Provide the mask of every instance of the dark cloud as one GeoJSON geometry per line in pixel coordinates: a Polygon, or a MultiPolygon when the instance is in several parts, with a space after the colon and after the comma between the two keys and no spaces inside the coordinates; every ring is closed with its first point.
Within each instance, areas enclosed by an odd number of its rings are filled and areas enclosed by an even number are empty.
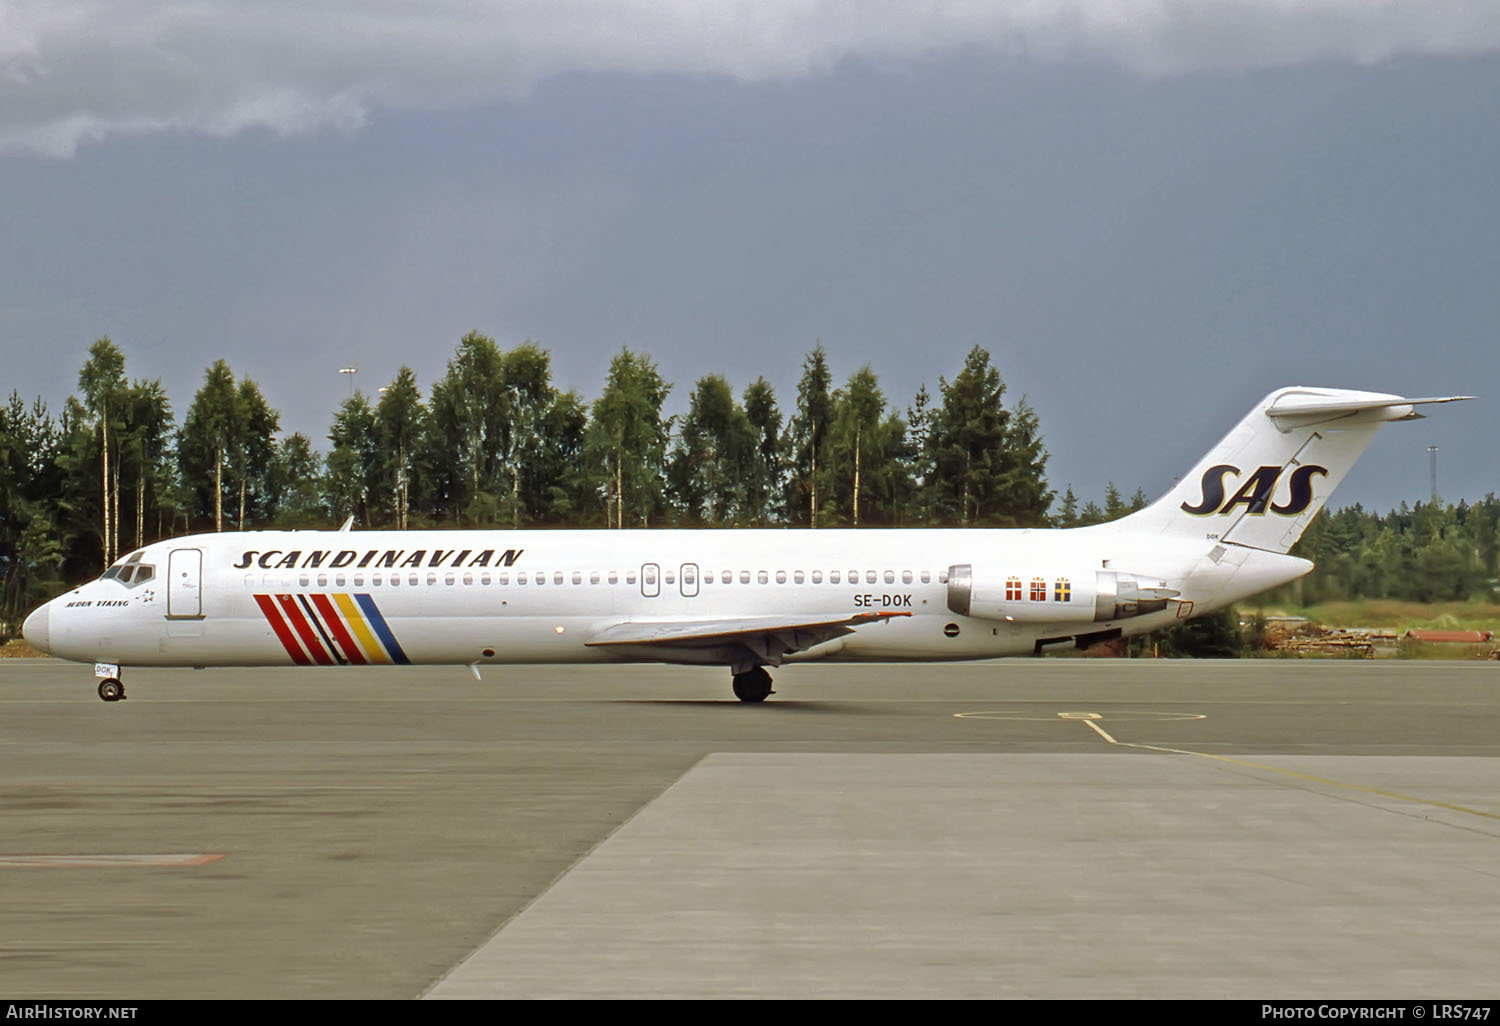
{"type": "Polygon", "coordinates": [[[542,0],[478,3],[468,0],[326,0],[312,5],[298,0],[0,0],[0,148],[68,157],[80,144],[115,136],[190,130],[223,137],[256,127],[282,134],[361,127],[376,110],[451,107],[514,98],[551,76],[572,72],[720,76],[742,82],[786,81],[831,71],[842,59],[903,60],[962,47],[1035,60],[1087,58],[1149,75],[1287,65],[1321,60],[1369,63],[1400,55],[1480,54],[1500,48],[1500,8],[1488,0],[1311,0],[1302,4],[1273,0],[1035,0],[1007,3],[912,4],[905,0],[716,0],[542,0]]]}

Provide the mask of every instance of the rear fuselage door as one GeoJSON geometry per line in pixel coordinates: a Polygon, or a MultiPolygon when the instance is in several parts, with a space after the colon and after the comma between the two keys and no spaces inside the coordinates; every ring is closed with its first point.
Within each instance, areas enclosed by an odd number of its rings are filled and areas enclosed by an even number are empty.
{"type": "Polygon", "coordinates": [[[202,565],[202,550],[194,548],[174,549],[170,552],[167,580],[167,619],[197,619],[203,617],[201,589],[202,565]]]}

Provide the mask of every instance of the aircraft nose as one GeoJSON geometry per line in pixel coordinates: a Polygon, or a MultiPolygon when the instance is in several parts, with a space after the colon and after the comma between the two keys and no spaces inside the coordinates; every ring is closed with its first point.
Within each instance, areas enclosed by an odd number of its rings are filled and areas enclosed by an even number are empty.
{"type": "Polygon", "coordinates": [[[50,654],[49,619],[49,610],[50,602],[41,606],[27,617],[22,626],[22,634],[27,643],[37,649],[50,654]]]}

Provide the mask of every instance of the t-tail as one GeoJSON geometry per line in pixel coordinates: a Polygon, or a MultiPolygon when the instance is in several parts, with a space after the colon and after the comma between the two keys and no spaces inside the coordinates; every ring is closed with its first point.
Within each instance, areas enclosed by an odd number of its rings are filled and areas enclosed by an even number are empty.
{"type": "Polygon", "coordinates": [[[1120,529],[1215,540],[1280,553],[1290,550],[1379,430],[1387,422],[1422,418],[1416,406],[1474,398],[1457,396],[1412,399],[1389,394],[1294,385],[1274,391],[1252,409],[1206,456],[1160,500],[1118,522],[1120,529]]]}

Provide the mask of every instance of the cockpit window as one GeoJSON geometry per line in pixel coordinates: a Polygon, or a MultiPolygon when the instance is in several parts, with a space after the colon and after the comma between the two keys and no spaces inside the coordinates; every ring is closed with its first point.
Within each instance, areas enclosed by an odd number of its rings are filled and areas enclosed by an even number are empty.
{"type": "Polygon", "coordinates": [[[105,570],[100,579],[104,580],[115,579],[128,586],[135,586],[154,579],[154,565],[140,563],[141,552],[134,554],[126,561],[114,565],[105,570]]]}

